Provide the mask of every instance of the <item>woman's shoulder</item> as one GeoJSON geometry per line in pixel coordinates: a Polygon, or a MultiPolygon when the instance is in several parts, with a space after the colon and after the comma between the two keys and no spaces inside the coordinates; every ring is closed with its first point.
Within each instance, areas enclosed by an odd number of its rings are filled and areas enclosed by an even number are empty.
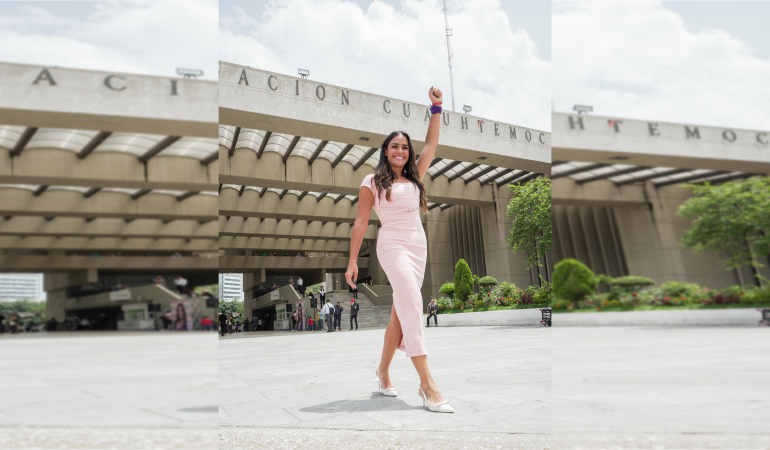
{"type": "Polygon", "coordinates": [[[362,181],[361,186],[362,186],[374,187],[374,173],[369,173],[371,174],[366,175],[362,181]]]}

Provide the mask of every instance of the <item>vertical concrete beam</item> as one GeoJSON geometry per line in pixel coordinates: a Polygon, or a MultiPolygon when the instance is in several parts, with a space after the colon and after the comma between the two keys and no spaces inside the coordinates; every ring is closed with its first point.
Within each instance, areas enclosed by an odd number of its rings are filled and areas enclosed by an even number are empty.
{"type": "Polygon", "coordinates": [[[439,290],[444,283],[452,282],[454,275],[454,264],[455,264],[452,235],[454,230],[451,223],[452,211],[457,207],[453,207],[443,211],[439,208],[434,208],[426,217],[425,230],[428,248],[428,255],[422,292],[424,304],[429,303],[431,297],[438,298],[442,295],[439,290]]]}
{"type": "Polygon", "coordinates": [[[526,266],[526,255],[514,253],[508,246],[508,236],[512,227],[513,219],[506,217],[506,210],[512,196],[510,189],[507,185],[493,188],[494,205],[479,207],[479,211],[482,233],[484,240],[484,256],[486,275],[494,277],[499,283],[505,281],[514,283],[518,286],[523,288],[532,284],[532,277],[531,272],[526,266]]]}

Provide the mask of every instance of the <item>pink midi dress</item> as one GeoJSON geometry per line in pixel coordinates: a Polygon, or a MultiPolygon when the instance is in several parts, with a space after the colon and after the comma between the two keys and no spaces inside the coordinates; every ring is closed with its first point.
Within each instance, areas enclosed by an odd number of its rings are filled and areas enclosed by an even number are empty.
{"type": "Polygon", "coordinates": [[[373,207],[383,225],[379,231],[376,249],[379,262],[386,274],[393,289],[393,302],[402,330],[402,337],[398,349],[406,352],[408,358],[427,354],[423,321],[423,304],[421,292],[427,258],[427,239],[421,222],[419,206],[419,188],[412,183],[393,183],[391,190],[391,201],[386,200],[384,191],[378,197],[372,174],[365,177],[361,185],[369,188],[373,192],[375,199],[373,207]]]}

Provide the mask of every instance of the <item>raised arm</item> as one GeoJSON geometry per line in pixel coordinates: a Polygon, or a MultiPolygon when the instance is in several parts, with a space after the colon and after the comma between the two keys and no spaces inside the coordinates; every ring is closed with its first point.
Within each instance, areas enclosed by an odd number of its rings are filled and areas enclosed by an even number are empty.
{"type": "MultiPolygon", "coordinates": [[[[434,158],[439,139],[441,117],[441,113],[431,114],[427,135],[422,152],[416,162],[420,180],[425,176],[434,158]]],[[[439,89],[430,88],[429,93],[429,97],[433,105],[440,106],[443,101],[443,95],[439,89]]]]}
{"type": "Polygon", "coordinates": [[[360,186],[357,215],[353,227],[350,245],[350,256],[348,268],[346,272],[346,279],[351,288],[357,287],[353,281],[358,279],[357,256],[368,226],[369,219],[374,202],[374,196],[371,190],[365,186],[360,186]]]}

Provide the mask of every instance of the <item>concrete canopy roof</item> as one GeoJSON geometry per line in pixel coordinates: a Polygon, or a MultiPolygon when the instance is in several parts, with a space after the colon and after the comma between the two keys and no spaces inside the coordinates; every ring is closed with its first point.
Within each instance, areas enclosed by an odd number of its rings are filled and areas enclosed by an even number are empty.
{"type": "Polygon", "coordinates": [[[0,62],[0,124],[21,126],[104,131],[120,133],[158,134],[207,138],[215,138],[218,113],[218,82],[210,81],[86,70],[0,62]]]}
{"type": "Polygon", "coordinates": [[[666,167],[699,170],[770,174],[770,131],[756,130],[746,130],[619,118],[561,113],[553,113],[554,138],[552,152],[554,161],[582,161],[608,165],[624,164],[649,167],[666,167]]]}
{"type": "MultiPolygon", "coordinates": [[[[220,61],[220,124],[270,131],[275,133],[356,146],[378,145],[394,130],[401,130],[410,134],[416,153],[420,154],[427,129],[426,106],[344,88],[220,61]]],[[[442,130],[436,156],[469,162],[483,162],[499,167],[547,173],[550,163],[550,133],[472,116],[446,111],[442,114],[442,130]]]]}
{"type": "Polygon", "coordinates": [[[552,168],[552,178],[556,179],[564,177],[568,177],[580,184],[590,183],[602,180],[608,180],[619,186],[635,183],[650,181],[656,186],[664,186],[683,183],[700,184],[707,182],[715,183],[761,175],[757,173],[748,173],[736,171],[730,171],[703,169],[690,170],[685,168],[669,167],[658,167],[638,166],[626,164],[600,164],[588,162],[579,162],[556,162],[552,168]]]}
{"type": "MultiPolygon", "coordinates": [[[[300,196],[310,193],[318,198],[322,190],[336,200],[342,195],[351,200],[356,199],[360,188],[356,180],[371,172],[379,163],[379,149],[268,132],[225,125],[220,125],[220,148],[227,150],[221,155],[236,155],[239,160],[223,162],[220,167],[225,173],[220,174],[221,188],[230,187],[237,189],[257,189],[260,193],[263,187],[280,194],[284,191],[300,196]],[[299,176],[284,166],[289,157],[299,157],[307,160],[310,172],[320,159],[331,163],[332,175],[299,176]],[[283,162],[282,170],[261,171],[259,164],[270,164],[274,161],[265,163],[263,158],[269,159],[269,153],[278,154],[283,162]],[[335,176],[334,167],[341,161],[349,162],[355,175],[354,180],[342,174],[335,176]],[[235,152],[241,149],[248,149],[254,152],[254,158],[244,158],[235,152]],[[358,169],[365,165],[372,168],[359,173],[358,169]],[[316,183],[313,179],[324,179],[324,184],[316,183]],[[233,141],[237,135],[237,139],[234,146],[233,141]]],[[[429,199],[439,200],[430,204],[446,208],[454,204],[475,205],[492,204],[494,183],[505,184],[530,173],[523,170],[502,168],[485,164],[436,158],[428,171],[429,177],[423,179],[429,199]],[[477,185],[470,185],[471,189],[463,188],[475,181],[477,185]]]]}

